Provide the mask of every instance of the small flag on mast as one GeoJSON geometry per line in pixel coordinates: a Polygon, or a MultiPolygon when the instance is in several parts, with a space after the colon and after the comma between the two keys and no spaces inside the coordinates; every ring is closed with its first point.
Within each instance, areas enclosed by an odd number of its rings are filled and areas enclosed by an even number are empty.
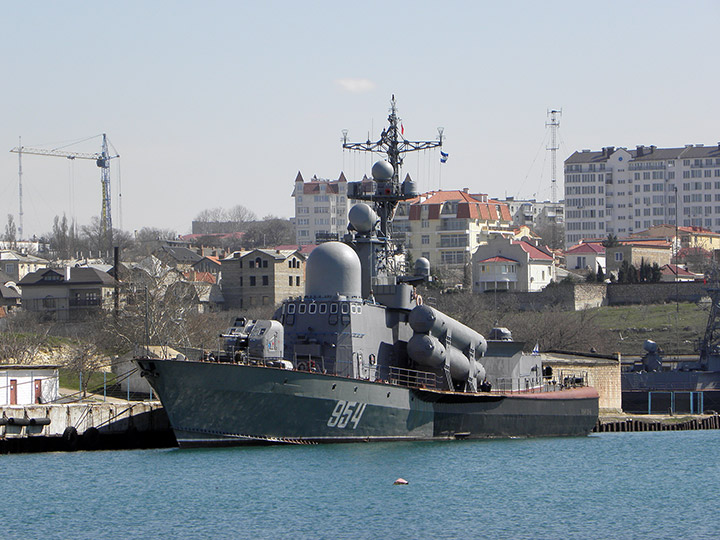
{"type": "Polygon", "coordinates": [[[537,341],[532,351],[532,355],[539,355],[539,344],[537,341]]]}
{"type": "Polygon", "coordinates": [[[446,163],[449,156],[449,153],[446,153],[442,151],[440,151],[441,159],[440,157],[440,162],[442,163],[446,163]]]}

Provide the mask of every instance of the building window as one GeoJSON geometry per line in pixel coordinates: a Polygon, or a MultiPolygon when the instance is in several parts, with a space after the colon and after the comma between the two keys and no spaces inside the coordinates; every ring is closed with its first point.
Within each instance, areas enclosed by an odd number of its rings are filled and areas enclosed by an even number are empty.
{"type": "Polygon", "coordinates": [[[421,242],[424,245],[426,245],[430,243],[430,239],[429,235],[422,235],[421,242]]]}
{"type": "Polygon", "coordinates": [[[293,276],[289,276],[289,286],[292,286],[293,284],[293,276]]]}
{"type": "Polygon", "coordinates": [[[254,276],[250,276],[250,286],[255,286],[256,284],[256,277],[254,276]]]}
{"type": "Polygon", "coordinates": [[[267,275],[263,275],[262,278],[262,285],[264,286],[268,286],[269,282],[269,278],[267,275]]]}
{"type": "Polygon", "coordinates": [[[623,253],[621,252],[616,252],[615,255],[615,261],[617,262],[621,262],[623,259],[623,253]]]}
{"type": "Polygon", "coordinates": [[[300,286],[300,277],[298,276],[296,276],[296,286],[300,286]]]}

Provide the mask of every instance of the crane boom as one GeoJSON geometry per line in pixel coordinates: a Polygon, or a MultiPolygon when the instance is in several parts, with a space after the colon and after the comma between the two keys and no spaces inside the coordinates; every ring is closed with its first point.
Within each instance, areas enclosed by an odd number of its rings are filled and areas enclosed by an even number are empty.
{"type": "Polygon", "coordinates": [[[108,148],[107,138],[106,134],[102,134],[102,148],[100,153],[74,152],[70,152],[59,149],[42,149],[19,146],[10,150],[12,153],[36,155],[67,158],[72,160],[77,159],[83,159],[94,160],[96,164],[101,170],[101,187],[102,191],[101,196],[102,203],[101,222],[102,231],[108,251],[112,250],[113,243],[112,238],[111,188],[110,185],[110,160],[120,157],[117,155],[110,155],[108,148]]]}

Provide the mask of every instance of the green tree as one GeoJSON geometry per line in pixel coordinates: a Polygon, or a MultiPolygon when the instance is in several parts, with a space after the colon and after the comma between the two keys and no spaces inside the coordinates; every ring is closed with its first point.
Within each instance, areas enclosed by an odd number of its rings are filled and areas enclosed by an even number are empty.
{"type": "Polygon", "coordinates": [[[607,248],[619,246],[620,244],[616,235],[612,233],[609,233],[607,237],[602,243],[603,246],[607,248]]]}

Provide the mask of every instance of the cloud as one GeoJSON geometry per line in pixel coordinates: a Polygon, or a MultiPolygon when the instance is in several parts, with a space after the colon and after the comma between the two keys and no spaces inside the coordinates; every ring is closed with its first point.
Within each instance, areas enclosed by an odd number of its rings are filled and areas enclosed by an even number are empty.
{"type": "Polygon", "coordinates": [[[356,93],[362,93],[370,91],[375,88],[375,83],[368,79],[358,78],[344,78],[336,81],[344,90],[349,92],[356,93]]]}

